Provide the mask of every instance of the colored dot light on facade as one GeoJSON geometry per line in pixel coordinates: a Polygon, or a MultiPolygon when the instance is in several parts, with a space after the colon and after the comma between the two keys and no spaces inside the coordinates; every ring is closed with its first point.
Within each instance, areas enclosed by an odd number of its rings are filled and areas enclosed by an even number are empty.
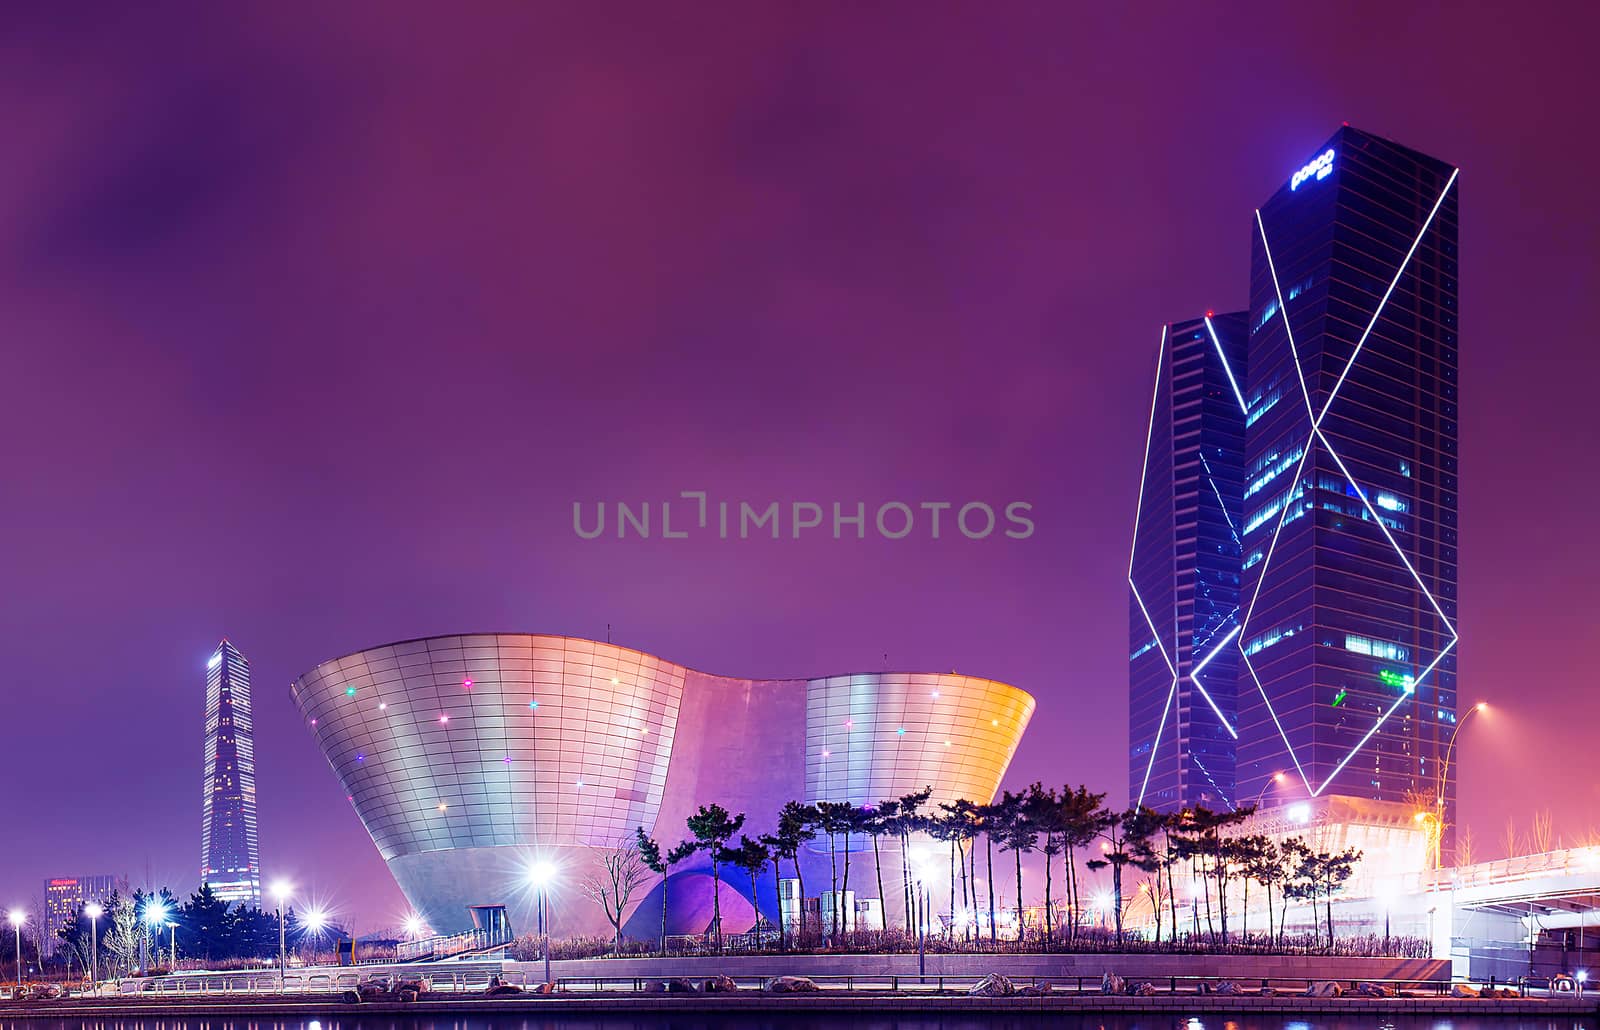
{"type": "Polygon", "coordinates": [[[352,685],[345,688],[345,692],[346,696],[353,697],[355,696],[357,692],[356,687],[352,685]]]}
{"type": "Polygon", "coordinates": [[[445,802],[441,802],[437,805],[437,809],[440,813],[447,811],[448,806],[445,802]]]}
{"type": "Polygon", "coordinates": [[[906,732],[905,727],[901,726],[896,729],[896,735],[903,736],[906,732]]]}
{"type": "Polygon", "coordinates": [[[537,709],[539,706],[539,702],[536,700],[530,700],[528,707],[531,709],[537,709]]]}
{"type": "Polygon", "coordinates": [[[387,704],[380,702],[378,707],[380,711],[387,711],[387,704]]]}
{"type": "Polygon", "coordinates": [[[473,680],[469,677],[464,678],[463,683],[463,688],[470,691],[474,684],[473,680]]]}
{"type": "Polygon", "coordinates": [[[448,724],[449,720],[448,715],[442,714],[438,717],[438,721],[441,725],[448,724]]]}

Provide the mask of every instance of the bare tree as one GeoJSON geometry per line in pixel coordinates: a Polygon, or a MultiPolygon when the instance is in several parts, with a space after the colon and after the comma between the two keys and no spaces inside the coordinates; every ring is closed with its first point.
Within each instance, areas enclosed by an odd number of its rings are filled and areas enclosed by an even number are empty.
{"type": "Polygon", "coordinates": [[[1529,838],[1532,852],[1537,853],[1543,853],[1551,851],[1554,845],[1553,824],[1553,819],[1551,811],[1547,809],[1532,814],[1529,838]]]}
{"type": "Polygon", "coordinates": [[[56,927],[50,924],[47,901],[42,893],[29,900],[25,933],[31,938],[38,963],[42,969],[48,950],[55,941],[54,934],[56,927]]]}
{"type": "Polygon", "coordinates": [[[622,942],[621,927],[631,899],[644,887],[651,873],[641,856],[636,840],[625,838],[622,843],[610,849],[597,849],[601,868],[584,879],[580,886],[583,895],[600,904],[614,930],[615,952],[620,953],[622,942]]]}
{"type": "Polygon", "coordinates": [[[1517,857],[1520,851],[1519,844],[1519,837],[1515,826],[1514,817],[1508,815],[1503,831],[1503,843],[1507,858],[1517,857]]]}
{"type": "Polygon", "coordinates": [[[109,958],[114,977],[126,974],[137,966],[141,929],[138,922],[133,900],[125,895],[119,894],[114,897],[108,913],[108,925],[100,940],[102,957],[109,958]]]}
{"type": "Polygon", "coordinates": [[[1463,827],[1457,835],[1454,852],[1454,862],[1456,866],[1467,866],[1474,863],[1474,835],[1469,827],[1463,827]]]}

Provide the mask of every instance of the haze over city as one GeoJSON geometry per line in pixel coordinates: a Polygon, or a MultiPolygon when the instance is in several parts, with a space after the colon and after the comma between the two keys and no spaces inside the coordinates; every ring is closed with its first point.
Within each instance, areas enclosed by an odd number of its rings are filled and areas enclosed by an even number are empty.
{"type": "Polygon", "coordinates": [[[1084,782],[1122,798],[1127,772],[1127,556],[1161,323],[1244,306],[1253,211],[1343,121],[1420,148],[1462,167],[1461,707],[1487,698],[1492,712],[1461,735],[1459,809],[1483,859],[1501,853],[1504,825],[1546,808],[1569,845],[1600,828],[1600,788],[1584,766],[1597,703],[1581,646],[1593,630],[1593,425],[1584,391],[1600,372],[1586,324],[1596,265],[1586,34],[1474,11],[1381,9],[1385,33],[1327,7],[1259,6],[1220,12],[1174,7],[1132,25],[1112,12],[1031,11],[997,24],[944,8],[909,23],[890,11],[636,12],[623,24],[508,6],[458,20],[372,9],[124,12],[31,12],[0,38],[0,74],[17,141],[0,173],[0,288],[9,316],[0,425],[8,446],[0,556],[7,683],[0,693],[14,818],[27,832],[0,851],[0,899],[30,895],[48,875],[112,872],[186,891],[197,886],[205,660],[226,636],[252,663],[262,869],[290,877],[363,929],[393,924],[406,905],[290,700],[288,684],[324,660],[396,639],[497,630],[609,638],[699,669],[773,678],[887,669],[954,670],[1022,686],[1039,704],[1004,784],[1084,782]],[[572,504],[660,502],[697,489],[731,501],[1031,503],[1031,537],[753,540],[579,537],[572,504]]]}

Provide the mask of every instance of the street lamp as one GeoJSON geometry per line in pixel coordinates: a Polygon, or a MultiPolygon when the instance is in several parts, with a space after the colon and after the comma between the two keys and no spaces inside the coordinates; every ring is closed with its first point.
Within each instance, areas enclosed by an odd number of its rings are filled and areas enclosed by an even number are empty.
{"type": "Polygon", "coordinates": [[[26,914],[20,909],[12,909],[8,914],[8,918],[15,932],[16,944],[17,976],[17,989],[19,996],[22,986],[22,964],[20,931],[26,920],[26,914]]]}
{"type": "Polygon", "coordinates": [[[320,909],[310,909],[306,915],[305,928],[312,941],[312,965],[317,964],[317,946],[322,932],[328,923],[328,915],[320,909]]]}
{"type": "Polygon", "coordinates": [[[292,894],[292,887],[287,881],[279,880],[272,884],[270,889],[276,904],[276,912],[280,941],[279,985],[280,995],[284,991],[286,972],[286,943],[284,919],[284,905],[286,901],[292,894]]]}
{"type": "Polygon", "coordinates": [[[1263,802],[1265,794],[1276,785],[1280,785],[1287,780],[1286,774],[1282,770],[1274,774],[1263,787],[1256,800],[1254,807],[1258,809],[1263,802]]]}
{"type": "Polygon", "coordinates": [[[1444,808],[1449,769],[1452,761],[1456,738],[1474,714],[1486,711],[1489,707],[1487,702],[1479,701],[1458,722],[1449,739],[1443,761],[1439,767],[1435,792],[1435,806],[1439,814],[1434,829],[1433,854],[1433,867],[1437,871],[1441,866],[1442,835],[1444,827],[1444,808]]]}
{"type": "Polygon", "coordinates": [[[550,957],[547,906],[548,887],[554,879],[556,871],[554,865],[548,861],[541,860],[530,866],[527,872],[528,881],[538,892],[538,923],[544,960],[544,982],[551,985],[551,961],[550,957]]]}
{"type": "Polygon", "coordinates": [[[918,950],[919,983],[925,982],[926,940],[929,922],[928,911],[930,899],[925,885],[931,878],[929,874],[930,866],[925,855],[919,851],[913,851],[910,855],[914,880],[915,899],[919,910],[916,922],[918,950]]]}
{"type": "Polygon", "coordinates": [[[153,963],[148,963],[144,973],[149,974],[148,964],[159,965],[159,932],[166,921],[167,912],[165,904],[156,898],[151,898],[145,904],[144,920],[150,932],[154,938],[154,947],[155,953],[153,963]]]}
{"type": "Polygon", "coordinates": [[[84,907],[84,915],[91,921],[91,984],[96,995],[98,995],[97,929],[97,921],[104,913],[103,907],[98,902],[91,902],[84,907]]]}

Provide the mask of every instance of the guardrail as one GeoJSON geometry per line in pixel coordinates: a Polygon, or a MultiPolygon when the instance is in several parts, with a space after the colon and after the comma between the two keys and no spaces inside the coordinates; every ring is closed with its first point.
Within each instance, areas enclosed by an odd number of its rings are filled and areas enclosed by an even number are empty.
{"type": "Polygon", "coordinates": [[[441,935],[414,941],[400,942],[396,947],[396,960],[402,962],[425,960],[438,960],[453,957],[473,950],[492,949],[511,944],[514,938],[507,932],[474,929],[453,935],[441,935]]]}
{"type": "MultiPolygon", "coordinates": [[[[369,984],[391,984],[417,976],[416,972],[396,967],[387,973],[315,971],[288,974],[280,987],[277,975],[210,974],[203,976],[179,976],[123,981],[118,992],[125,996],[225,996],[334,995],[369,984]]],[[[909,995],[965,994],[984,977],[974,974],[948,975],[888,975],[820,974],[804,976],[825,991],[897,992],[909,995]]],[[[709,976],[703,972],[685,975],[668,969],[649,976],[613,977],[558,977],[557,989],[575,995],[659,993],[661,983],[684,979],[702,987],[709,976]]],[[[526,989],[539,985],[528,971],[487,966],[451,972],[429,970],[421,975],[429,981],[430,993],[451,996],[484,993],[492,979],[526,989]]],[[[1222,978],[1186,975],[1127,979],[1129,983],[1150,983],[1156,994],[1222,998],[1234,996],[1213,991],[1222,978]]],[[[1007,977],[1015,986],[1036,989],[1050,983],[1053,995],[1102,995],[1100,975],[1007,977]]],[[[1411,993],[1441,997],[1448,994],[1453,982],[1370,978],[1362,980],[1333,980],[1350,992],[1356,983],[1372,983],[1411,993]]],[[[1323,980],[1266,977],[1234,980],[1241,990],[1253,994],[1270,989],[1282,998],[1303,995],[1309,983],[1323,980]]],[[[769,975],[729,976],[740,989],[763,989],[777,977],[769,975]]],[[[1516,983],[1522,993],[1540,989],[1552,996],[1572,994],[1524,978],[1516,983]]]]}

